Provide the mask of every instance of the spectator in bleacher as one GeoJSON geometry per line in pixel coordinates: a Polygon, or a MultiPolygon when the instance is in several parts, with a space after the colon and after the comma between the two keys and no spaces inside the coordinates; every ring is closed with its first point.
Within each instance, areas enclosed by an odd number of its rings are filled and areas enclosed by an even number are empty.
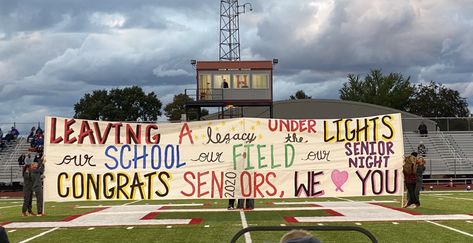
{"type": "Polygon", "coordinates": [[[419,156],[416,161],[416,183],[415,192],[417,200],[417,202],[416,207],[420,207],[420,191],[423,190],[423,174],[426,168],[425,169],[425,164],[426,162],[424,158],[425,157],[419,156]]]}
{"type": "Polygon", "coordinates": [[[421,121],[421,122],[418,128],[419,133],[421,137],[427,137],[428,131],[427,127],[424,123],[424,122],[421,121]]]}
{"type": "Polygon", "coordinates": [[[6,149],[7,146],[6,145],[4,140],[0,140],[0,151],[4,151],[2,150],[6,149]]]}
{"type": "Polygon", "coordinates": [[[24,166],[25,165],[25,161],[26,157],[25,154],[21,154],[18,159],[18,162],[20,166],[24,166]]]}
{"type": "Polygon", "coordinates": [[[420,156],[425,157],[426,155],[427,149],[423,143],[424,142],[420,141],[418,146],[417,149],[419,151],[417,151],[420,156]]]}
{"type": "Polygon", "coordinates": [[[417,155],[419,155],[415,152],[412,152],[411,155],[405,157],[403,167],[403,172],[405,181],[405,185],[407,189],[408,194],[407,195],[407,201],[408,201],[403,207],[405,208],[413,206],[415,208],[419,204],[420,204],[417,197],[416,196],[415,191],[417,178],[416,175],[416,167],[417,155]]]}
{"type": "Polygon", "coordinates": [[[37,134],[41,133],[42,135],[43,131],[38,125],[37,131],[36,129],[36,134],[37,134]]]}
{"type": "Polygon", "coordinates": [[[34,138],[36,130],[37,129],[33,126],[30,131],[30,133],[27,138],[27,142],[30,142],[30,138],[32,140],[34,138]]]}
{"type": "Polygon", "coordinates": [[[33,161],[33,157],[32,159],[31,154],[28,153],[26,156],[24,161],[25,165],[28,165],[32,163],[33,161]]]}
{"type": "Polygon", "coordinates": [[[13,140],[14,140],[18,137],[19,133],[17,129],[14,127],[12,127],[9,133],[5,136],[5,141],[6,139],[8,144],[9,143],[13,140]]]}

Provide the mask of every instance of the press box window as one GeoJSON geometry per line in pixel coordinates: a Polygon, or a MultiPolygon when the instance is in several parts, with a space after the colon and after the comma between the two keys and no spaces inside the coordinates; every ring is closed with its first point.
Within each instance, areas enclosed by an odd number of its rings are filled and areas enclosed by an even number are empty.
{"type": "Polygon", "coordinates": [[[267,74],[253,74],[252,77],[252,84],[253,84],[252,88],[259,89],[266,89],[270,86],[268,85],[269,81],[269,75],[267,74]]]}
{"type": "Polygon", "coordinates": [[[245,88],[249,88],[250,84],[249,81],[249,74],[234,74],[233,77],[233,85],[232,87],[236,89],[245,88]]]}
{"type": "Polygon", "coordinates": [[[214,75],[214,83],[213,88],[215,89],[219,89],[223,88],[223,81],[225,80],[230,87],[230,75],[214,75]]]}

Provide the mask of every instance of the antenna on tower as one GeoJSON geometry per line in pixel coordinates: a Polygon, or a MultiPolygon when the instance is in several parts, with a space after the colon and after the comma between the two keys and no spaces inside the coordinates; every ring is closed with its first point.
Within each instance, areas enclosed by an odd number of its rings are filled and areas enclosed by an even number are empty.
{"type": "Polygon", "coordinates": [[[238,0],[221,0],[220,5],[220,33],[219,56],[219,60],[224,61],[224,60],[231,61],[240,61],[240,47],[239,24],[239,14],[245,13],[247,6],[249,11],[253,10],[251,3],[246,3],[242,5],[238,5],[238,0]]]}

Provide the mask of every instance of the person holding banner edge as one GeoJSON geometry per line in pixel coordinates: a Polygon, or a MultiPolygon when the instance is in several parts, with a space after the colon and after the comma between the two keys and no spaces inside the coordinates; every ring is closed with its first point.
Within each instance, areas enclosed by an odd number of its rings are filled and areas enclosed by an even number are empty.
{"type": "Polygon", "coordinates": [[[410,156],[405,157],[403,167],[403,171],[405,183],[405,185],[407,189],[407,198],[408,202],[403,206],[405,208],[410,207],[413,205],[414,208],[417,208],[417,205],[420,205],[418,198],[416,195],[416,188],[417,178],[416,174],[417,166],[416,162],[417,160],[417,152],[412,152],[410,156]]]}

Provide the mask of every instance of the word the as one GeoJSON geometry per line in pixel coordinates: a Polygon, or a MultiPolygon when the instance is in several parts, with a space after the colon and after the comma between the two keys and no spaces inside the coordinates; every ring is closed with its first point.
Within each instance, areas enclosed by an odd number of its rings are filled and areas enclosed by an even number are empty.
{"type": "Polygon", "coordinates": [[[305,142],[303,137],[298,137],[296,133],[292,133],[294,134],[288,134],[285,138],[285,142],[283,143],[303,143],[303,142],[307,143],[307,140],[305,140],[305,142]]]}

